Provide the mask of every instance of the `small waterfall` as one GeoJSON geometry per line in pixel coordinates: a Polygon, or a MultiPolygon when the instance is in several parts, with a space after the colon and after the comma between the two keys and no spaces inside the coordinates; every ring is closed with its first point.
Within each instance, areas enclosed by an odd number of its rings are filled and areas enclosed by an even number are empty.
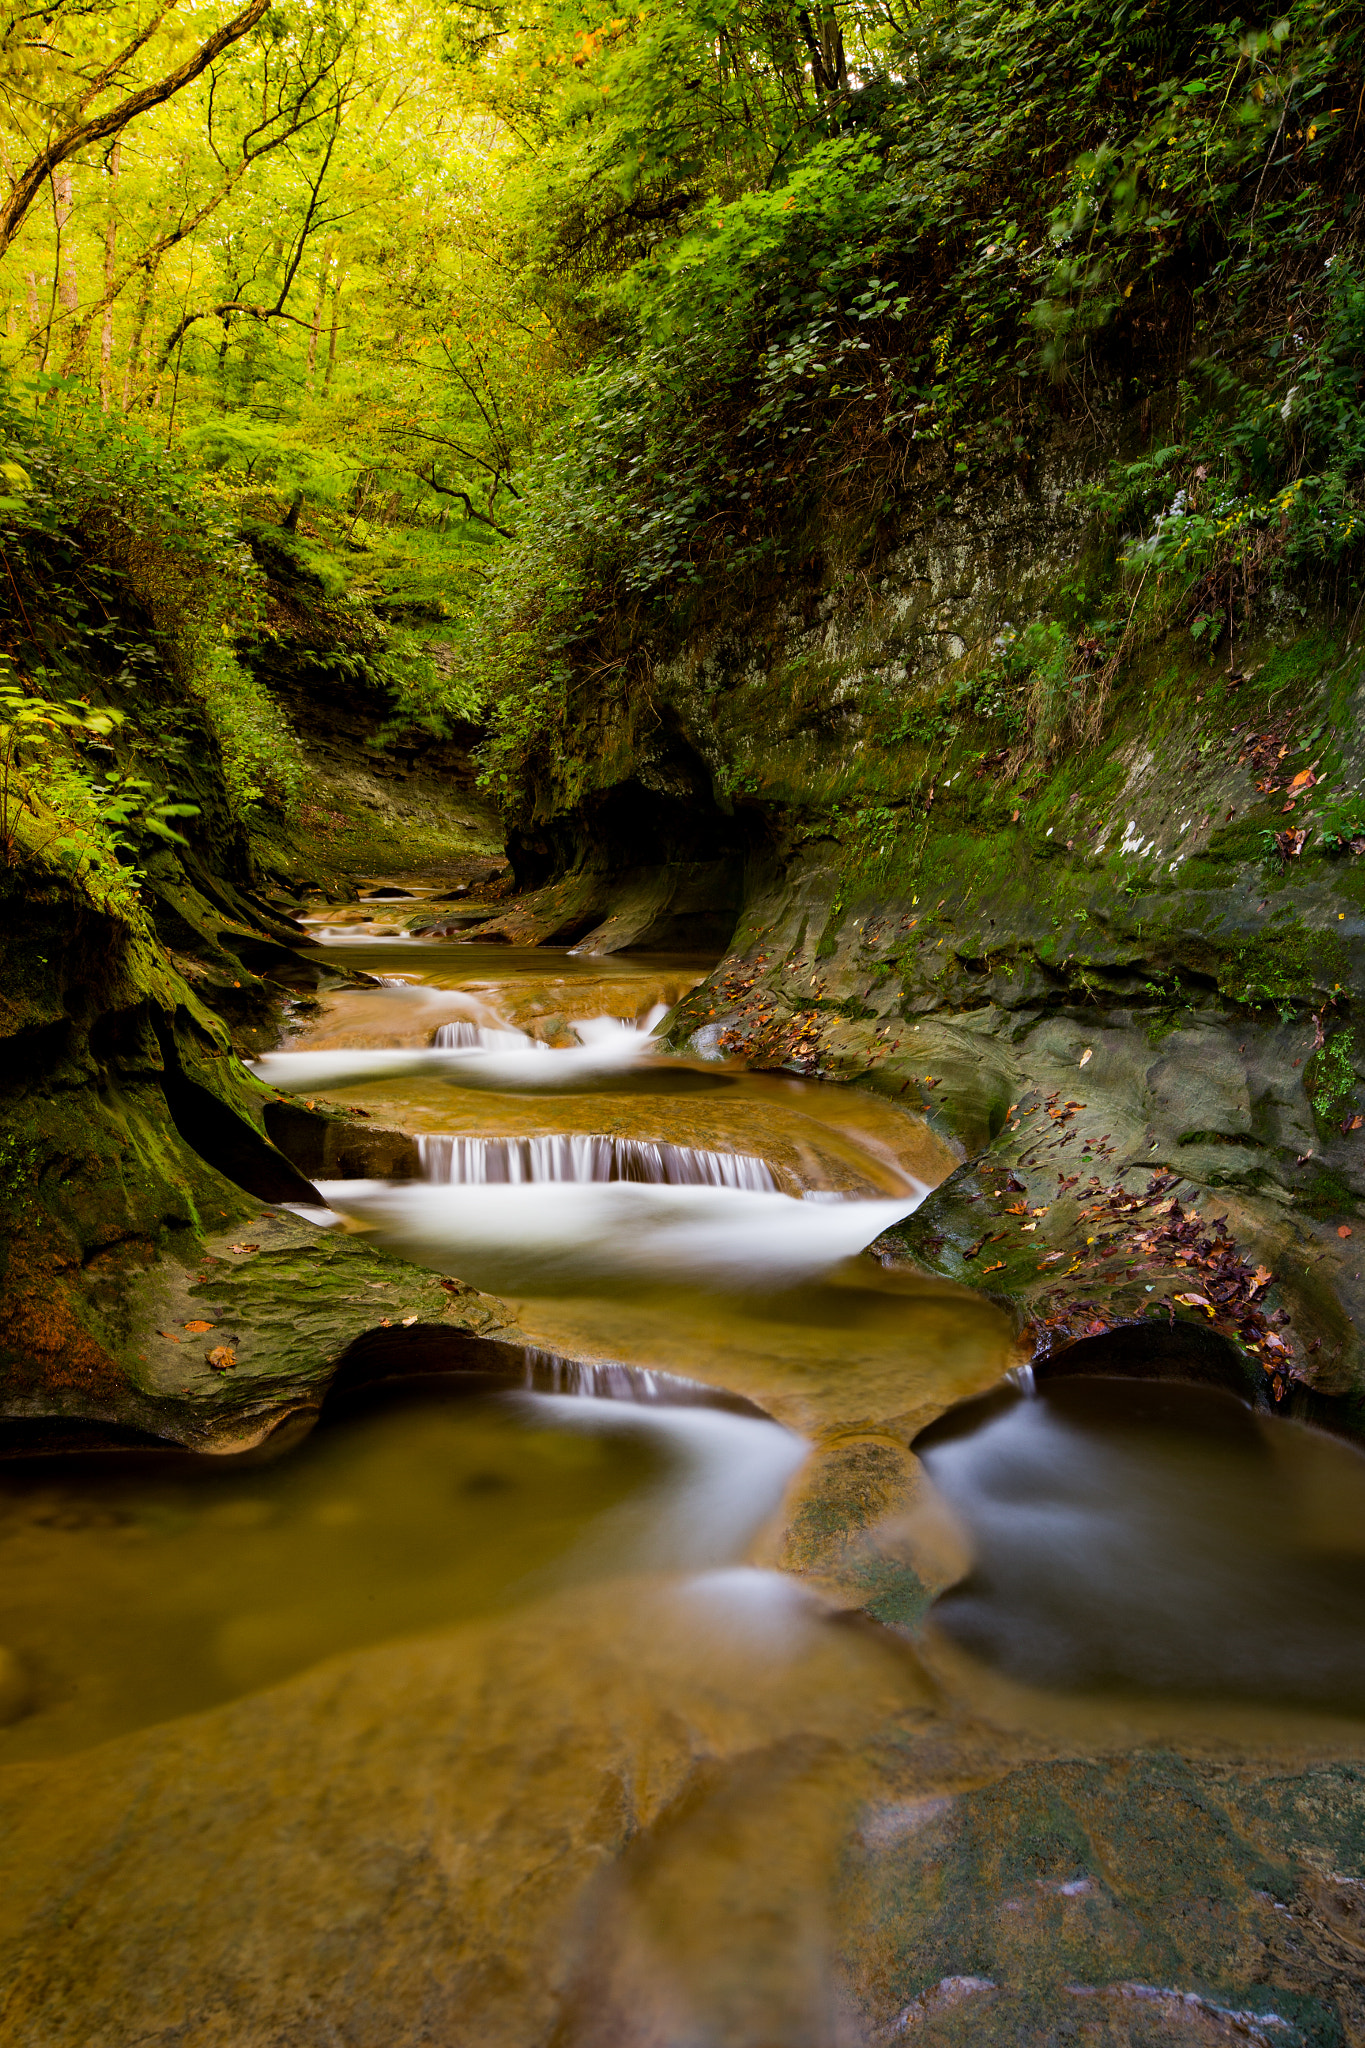
{"type": "Polygon", "coordinates": [[[632,1366],[618,1361],[581,1361],[529,1346],[524,1353],[523,1385],[529,1392],[661,1406],[693,1406],[751,1414],[767,1420],[748,1402],[705,1383],[664,1371],[632,1366]]]}
{"type": "Polygon", "coordinates": [[[778,1185],[767,1162],[756,1156],[604,1136],[575,1134],[525,1138],[469,1138],[453,1136],[420,1136],[417,1141],[425,1181],[442,1184],[561,1182],[630,1182],[654,1185],[724,1187],[774,1193],[778,1185]]]}
{"type": "Polygon", "coordinates": [[[1037,1392],[1035,1373],[1032,1364],[1026,1363],[1008,1370],[1004,1375],[1006,1382],[1014,1387],[1027,1398],[1032,1398],[1037,1392]]]}
{"type": "Polygon", "coordinates": [[[503,1050],[518,1049],[548,1052],[550,1047],[511,1027],[500,1028],[483,1026],[461,1019],[443,1024],[436,1030],[433,1041],[434,1048],[459,1050],[488,1049],[503,1050]]]}

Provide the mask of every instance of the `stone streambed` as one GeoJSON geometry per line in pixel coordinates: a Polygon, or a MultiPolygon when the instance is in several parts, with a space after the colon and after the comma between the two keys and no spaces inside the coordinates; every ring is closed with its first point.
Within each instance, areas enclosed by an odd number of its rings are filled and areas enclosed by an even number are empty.
{"type": "MultiPolygon", "coordinates": [[[[1323,2042],[1365,2038],[1361,1943],[1365,1728],[1339,1702],[1144,1684],[1132,1667],[1057,1689],[1057,1672],[982,1657],[960,1628],[923,1626],[936,1593],[988,1603],[1000,1571],[971,1499],[924,1476],[953,1450],[941,1417],[965,1399],[1029,1405],[1000,1387],[1022,1356],[1005,1312],[944,1279],[861,1255],[719,1288],[653,1271],[626,1284],[588,1262],[573,1281],[497,1293],[394,1259],[368,1238],[276,1205],[212,1254],[148,1326],[148,1365],[215,1443],[283,1443],[318,1410],[306,1349],[381,1331],[390,1399],[355,1372],[352,1398],[293,1453],[119,1478],[32,1465],[5,1493],[12,1582],[67,1584],[67,1656],[105,1680],[50,1705],[0,1730],[6,1878],[0,1897],[8,2037],[18,2042],[334,2042],[857,2044],[880,2041],[1323,2042]],[[451,1364],[497,1353],[522,1377],[537,1355],[620,1375],[615,1392],[691,1392],[691,1405],[499,1396],[450,1400],[451,1364]],[[725,1391],[731,1412],[695,1406],[698,1385],[725,1391]]],[[[954,1164],[923,1124],[883,1099],[691,1062],[581,1093],[510,1094],[392,1076],[294,1103],[335,1129],[531,1148],[574,1137],[760,1159],[812,1216],[895,1203],[954,1164]]],[[[293,1051],[373,1050],[383,1012],[412,1018],[415,1049],[456,1018],[496,1031],[605,1015],[638,1022],[661,996],[659,971],[565,963],[559,985],[498,949],[515,999],[499,1000],[484,963],[400,942],[411,981],[349,992],[298,1019],[293,1051]]],[[[1236,1444],[1177,1425],[1164,1466],[1258,1484],[1278,1519],[1265,1544],[1279,1557],[1360,1525],[1355,1453],[1220,1397],[1236,1444]],[[1276,1432],[1297,1431],[1319,1463],[1275,1455],[1276,1432]]],[[[780,1191],[710,1184],[685,1193],[742,1203],[780,1191]]],[[[1095,1453],[1122,1458],[1132,1416],[1095,1453]]]]}

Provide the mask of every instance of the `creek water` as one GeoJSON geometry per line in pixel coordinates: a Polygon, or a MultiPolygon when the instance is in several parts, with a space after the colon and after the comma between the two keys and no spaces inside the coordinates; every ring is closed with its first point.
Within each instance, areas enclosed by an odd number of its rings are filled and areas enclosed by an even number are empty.
{"type": "Polygon", "coordinates": [[[852,1816],[876,1804],[875,1744],[926,1710],[926,1665],[999,1720],[1003,1685],[1026,1697],[1032,1727],[1066,1699],[1214,1698],[1365,1716],[1365,1459],[1353,1448],[1198,1387],[1069,1380],[1026,1396],[1003,1385],[1016,1351],[1005,1317],[977,1296],[885,1266],[866,1249],[952,1167],[952,1154],[919,1120],[871,1093],[663,1054],[650,1028],[708,964],[419,941],[377,922],[371,905],[317,929],[335,961],[372,979],[301,1004],[260,1071],[274,1086],[416,1139],[417,1178],[327,1181],[309,1217],[500,1295],[513,1322],[508,1374],[573,1391],[462,1395],[456,1382],[364,1396],[276,1462],[89,1460],[9,1466],[0,1479],[0,1712],[0,1763],[67,1757],[105,1739],[214,1709],[370,1646],[452,1642],[456,1669],[496,1669],[495,1755],[512,1757],[549,1712],[564,1770],[634,1773],[632,1742],[747,1758],[622,1870],[594,1923],[631,1948],[625,1981],[649,2041],[776,2044],[855,2039],[832,2012],[824,1915],[852,1816]],[[855,1480],[802,1513],[800,1487],[850,1453],[896,1457],[914,1439],[959,1552],[914,1653],[891,1630],[839,1619],[863,1600],[836,1552],[816,1558],[813,1591],[774,1567],[784,1520],[819,1552],[821,1515],[877,1522],[855,1480]],[[707,1388],[748,1399],[752,1413],[705,1405],[707,1388]]]}
{"type": "Polygon", "coordinates": [[[1365,1715],[1365,1458],[1355,1446],[1289,1420],[1259,1416],[1229,1393],[1201,1385],[1079,1377],[1045,1381],[1036,1393],[1007,1393],[965,1406],[926,1432],[916,1446],[935,1484],[968,1526],[973,1569],[937,1603],[935,1625],[980,1659],[1036,1687],[1281,1701],[1365,1715]]]}

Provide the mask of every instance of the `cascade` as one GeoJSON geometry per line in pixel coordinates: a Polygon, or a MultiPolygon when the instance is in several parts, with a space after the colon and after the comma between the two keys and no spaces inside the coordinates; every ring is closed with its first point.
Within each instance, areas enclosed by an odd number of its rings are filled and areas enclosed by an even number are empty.
{"type": "Polygon", "coordinates": [[[627,1182],[675,1186],[711,1186],[774,1192],[778,1184],[764,1159],[750,1155],[599,1135],[569,1134],[528,1138],[504,1137],[418,1136],[417,1143],[425,1181],[443,1184],[557,1182],[627,1182]]]}

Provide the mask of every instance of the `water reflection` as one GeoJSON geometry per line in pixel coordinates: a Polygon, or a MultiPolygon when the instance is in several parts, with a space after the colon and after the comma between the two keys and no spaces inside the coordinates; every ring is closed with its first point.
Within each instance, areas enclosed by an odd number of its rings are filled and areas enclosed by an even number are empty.
{"type": "Polygon", "coordinates": [[[207,1460],[167,1467],[128,1458],[11,1466],[0,1472],[0,1641],[23,1680],[0,1734],[0,1762],[62,1752],[275,1683],[321,1659],[371,1643],[506,1611],[569,1575],[576,1581],[638,1571],[692,1571],[737,1559],[806,1451],[801,1438],[765,1420],[718,1411],[547,1394],[472,1401],[454,1391],[364,1409],[276,1464],[223,1471],[207,1460]]]}
{"type": "Polygon", "coordinates": [[[934,1621],[960,1645],[1010,1676],[1038,1686],[1076,1690],[1113,1689],[1279,1701],[1356,1712],[1365,1708],[1365,1456],[1349,1445],[1284,1418],[1260,1418],[1228,1393],[1190,1385],[1077,1378],[1045,1382],[1036,1397],[1008,1396],[931,1427],[917,1445],[935,1483],[970,1530],[976,1559],[970,1576],[938,1602],[934,1621]]]}

